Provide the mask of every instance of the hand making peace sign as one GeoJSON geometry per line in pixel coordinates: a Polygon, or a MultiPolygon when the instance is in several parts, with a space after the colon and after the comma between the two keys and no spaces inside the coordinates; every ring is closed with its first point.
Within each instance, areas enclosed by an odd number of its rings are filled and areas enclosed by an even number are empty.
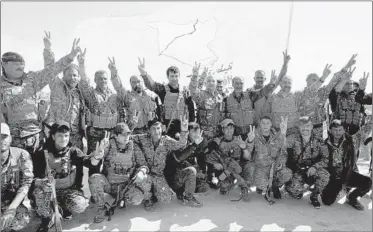
{"type": "Polygon", "coordinates": [[[255,138],[255,127],[251,125],[249,126],[250,132],[248,134],[247,141],[251,143],[255,138]]]}
{"type": "Polygon", "coordinates": [[[364,72],[363,76],[360,80],[359,78],[359,87],[360,89],[364,89],[365,90],[367,83],[367,81],[369,77],[369,72],[365,73],[367,72],[364,72]]]}
{"type": "Polygon", "coordinates": [[[51,47],[51,35],[50,31],[44,31],[45,33],[45,37],[43,38],[44,46],[45,49],[50,49],[51,47]]]}
{"type": "Polygon", "coordinates": [[[144,76],[144,75],[148,74],[147,73],[145,69],[145,59],[144,57],[142,62],[140,58],[138,58],[139,63],[138,67],[140,74],[144,76]]]}
{"type": "Polygon", "coordinates": [[[322,76],[325,77],[329,76],[331,73],[331,69],[330,69],[332,65],[333,64],[328,65],[330,64],[326,64],[325,68],[324,68],[322,76]]]}
{"type": "Polygon", "coordinates": [[[82,65],[85,63],[85,55],[87,50],[85,47],[84,52],[80,51],[80,53],[77,58],[79,64],[82,65]]]}
{"type": "Polygon", "coordinates": [[[285,119],[282,115],[281,117],[280,130],[283,135],[286,135],[287,128],[288,118],[286,115],[285,119]]]}
{"type": "Polygon", "coordinates": [[[111,60],[110,57],[108,57],[109,61],[109,63],[108,67],[112,74],[116,74],[117,72],[117,68],[115,63],[115,59],[113,56],[111,60]]]}
{"type": "Polygon", "coordinates": [[[105,133],[104,137],[101,141],[96,143],[96,148],[94,154],[94,158],[97,160],[99,160],[103,158],[104,154],[104,150],[109,146],[110,132],[105,131],[105,133]]]}
{"type": "Polygon", "coordinates": [[[188,118],[186,114],[182,116],[180,114],[180,122],[181,132],[187,132],[188,130],[188,118]]]}

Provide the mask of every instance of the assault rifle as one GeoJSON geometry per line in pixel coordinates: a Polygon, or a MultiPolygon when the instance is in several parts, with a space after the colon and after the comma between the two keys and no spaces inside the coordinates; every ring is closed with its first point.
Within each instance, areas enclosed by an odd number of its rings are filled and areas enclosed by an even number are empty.
{"type": "Polygon", "coordinates": [[[54,213],[52,217],[54,217],[54,221],[55,231],[58,232],[62,232],[62,228],[61,215],[58,208],[58,205],[56,193],[56,182],[54,177],[53,176],[51,169],[49,165],[48,158],[48,151],[46,150],[45,149],[44,154],[46,162],[46,167],[48,175],[47,178],[48,178],[48,182],[51,184],[52,190],[51,200],[53,204],[53,207],[54,213]]]}

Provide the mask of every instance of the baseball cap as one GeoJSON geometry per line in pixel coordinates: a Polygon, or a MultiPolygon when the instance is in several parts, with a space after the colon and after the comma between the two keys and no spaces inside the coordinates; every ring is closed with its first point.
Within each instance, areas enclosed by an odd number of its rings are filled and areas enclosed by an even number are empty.
{"type": "Polygon", "coordinates": [[[228,126],[229,125],[235,125],[235,124],[232,119],[224,119],[220,124],[223,128],[228,126]]]}
{"type": "Polygon", "coordinates": [[[9,126],[5,123],[1,123],[1,134],[7,135],[10,136],[11,135],[10,132],[9,126]]]}
{"type": "Polygon", "coordinates": [[[24,63],[25,62],[22,56],[19,54],[15,52],[7,52],[2,55],[2,62],[20,62],[24,63]]]}
{"type": "Polygon", "coordinates": [[[54,123],[51,128],[50,130],[50,134],[54,134],[60,129],[64,127],[65,128],[69,131],[70,131],[70,126],[68,122],[64,121],[59,121],[55,123],[54,123]]]}
{"type": "Polygon", "coordinates": [[[116,135],[126,133],[130,133],[131,131],[126,123],[122,122],[118,123],[114,128],[114,132],[116,135]]]}

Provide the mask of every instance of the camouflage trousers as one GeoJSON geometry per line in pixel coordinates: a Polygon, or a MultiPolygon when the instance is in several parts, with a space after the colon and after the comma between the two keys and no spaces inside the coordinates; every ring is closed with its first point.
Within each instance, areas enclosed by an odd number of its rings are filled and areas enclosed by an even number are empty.
{"type": "MultiPolygon", "coordinates": [[[[87,154],[91,154],[96,148],[96,143],[98,143],[103,139],[105,135],[105,131],[111,132],[113,130],[108,130],[96,128],[94,128],[90,126],[87,130],[87,143],[88,149],[87,154]]],[[[102,165],[102,159],[96,166],[89,168],[89,176],[94,175],[92,174],[100,173],[101,163],[102,165]]]]}
{"type": "Polygon", "coordinates": [[[220,191],[223,192],[227,192],[231,190],[236,184],[242,188],[247,188],[248,186],[246,182],[242,176],[243,174],[244,176],[247,171],[246,169],[245,171],[245,166],[241,164],[237,161],[232,158],[225,158],[224,161],[226,164],[228,173],[232,174],[228,176],[220,183],[220,191]],[[238,180],[235,184],[233,180],[238,180]]]}
{"type": "MultiPolygon", "coordinates": [[[[105,203],[105,198],[104,200],[105,193],[112,195],[115,199],[117,197],[118,191],[122,191],[127,185],[128,181],[119,184],[115,183],[110,183],[108,179],[104,175],[100,174],[93,174],[88,181],[91,194],[99,209],[104,207],[105,203]]],[[[147,178],[143,182],[139,183],[135,183],[130,186],[126,192],[124,196],[125,204],[130,204],[137,205],[141,204],[144,198],[150,199],[151,195],[151,183],[147,178]]]]}
{"type": "MultiPolygon", "coordinates": [[[[30,209],[25,206],[22,204],[21,204],[17,207],[16,212],[16,213],[10,226],[6,228],[4,228],[4,231],[9,230],[13,230],[17,231],[22,229],[26,227],[30,221],[31,215],[30,209]]],[[[2,214],[3,214],[10,204],[12,202],[4,203],[6,202],[2,202],[1,205],[1,210],[2,214]]]]}
{"type": "Polygon", "coordinates": [[[175,196],[175,195],[174,191],[170,188],[164,176],[162,175],[156,175],[151,173],[147,175],[147,179],[151,182],[151,188],[152,192],[151,196],[147,195],[144,196],[144,200],[150,200],[153,195],[157,198],[157,200],[163,203],[170,203],[175,196]]]}
{"type": "Polygon", "coordinates": [[[314,185],[315,185],[315,187],[312,191],[313,194],[320,194],[324,189],[327,185],[329,181],[330,175],[326,169],[317,169],[316,174],[308,177],[307,174],[307,170],[300,170],[294,174],[291,181],[287,183],[286,182],[285,188],[288,193],[293,197],[299,199],[303,197],[304,189],[304,184],[308,184],[309,186],[314,185]]]}
{"type": "MultiPolygon", "coordinates": [[[[57,200],[58,204],[61,208],[64,211],[72,213],[76,213],[78,214],[83,213],[88,206],[88,199],[84,196],[83,192],[72,188],[66,189],[60,189],[56,190],[57,200]]],[[[53,216],[53,211],[51,201],[51,192],[46,192],[39,186],[35,188],[33,193],[35,198],[36,210],[37,214],[43,218],[47,218],[53,216]]]]}
{"type": "MultiPolygon", "coordinates": [[[[254,185],[255,185],[257,189],[266,190],[267,190],[268,187],[270,183],[269,182],[270,178],[271,166],[264,167],[262,166],[255,166],[254,178],[254,185]]],[[[274,186],[280,187],[291,180],[292,176],[292,171],[288,168],[284,167],[282,168],[274,171],[273,174],[273,182],[270,184],[276,185],[274,186]]]]}

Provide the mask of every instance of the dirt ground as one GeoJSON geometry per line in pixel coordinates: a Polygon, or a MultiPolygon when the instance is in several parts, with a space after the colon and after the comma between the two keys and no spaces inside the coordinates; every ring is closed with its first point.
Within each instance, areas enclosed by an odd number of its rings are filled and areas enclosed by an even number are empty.
{"type": "MultiPolygon", "coordinates": [[[[91,205],[82,215],[74,215],[73,220],[63,222],[63,231],[372,231],[372,202],[369,196],[371,192],[360,200],[367,209],[361,212],[344,203],[345,198],[343,193],[336,203],[331,206],[323,206],[319,209],[314,209],[309,203],[309,193],[305,193],[303,200],[295,200],[285,195],[282,200],[277,201],[275,205],[268,205],[263,197],[253,191],[250,203],[238,202],[231,202],[230,199],[239,199],[239,191],[236,189],[227,196],[221,196],[217,190],[212,190],[207,193],[197,195],[197,199],[202,201],[204,205],[202,208],[192,208],[181,205],[176,199],[170,204],[157,204],[154,212],[150,213],[145,211],[142,205],[138,206],[130,206],[116,211],[111,220],[98,224],[93,223],[93,214],[96,208],[91,205]]],[[[368,174],[369,161],[359,161],[360,173],[368,174]]],[[[35,231],[40,221],[36,219],[25,231],[35,231]]],[[[84,192],[89,195],[87,180],[85,179],[84,192]]]]}

